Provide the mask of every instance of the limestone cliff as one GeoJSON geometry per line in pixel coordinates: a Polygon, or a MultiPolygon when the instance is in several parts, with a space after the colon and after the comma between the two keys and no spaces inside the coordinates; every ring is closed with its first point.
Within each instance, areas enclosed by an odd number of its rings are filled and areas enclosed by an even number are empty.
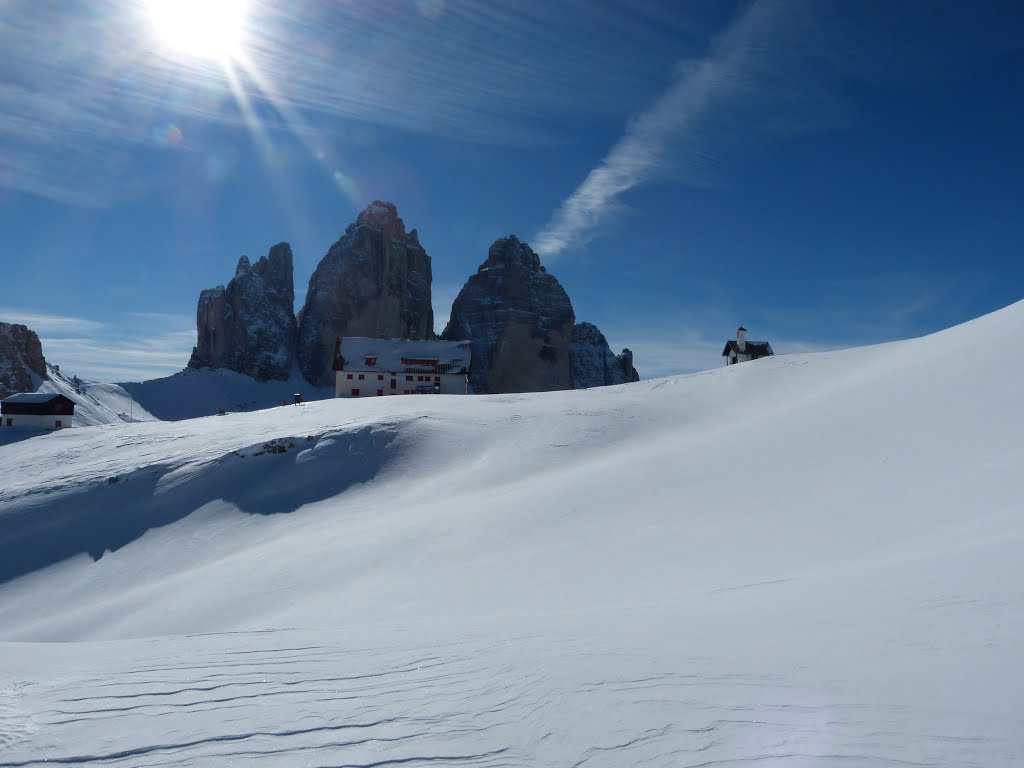
{"type": "Polygon", "coordinates": [[[30,392],[35,390],[39,380],[44,380],[48,378],[46,363],[38,335],[24,325],[0,322],[0,399],[19,392],[30,392]]]}
{"type": "Polygon", "coordinates": [[[441,337],[452,340],[471,340],[473,356],[470,377],[470,390],[476,393],[499,393],[559,390],[573,388],[570,347],[575,316],[569,297],[557,280],[544,269],[537,254],[525,243],[512,235],[496,241],[490,248],[486,260],[469,279],[453,303],[451,318],[441,337]]]}
{"type": "Polygon", "coordinates": [[[197,343],[189,363],[190,368],[227,368],[250,376],[258,380],[287,379],[290,374],[295,351],[296,323],[294,312],[294,295],[292,253],[288,243],[279,243],[271,248],[268,255],[251,264],[245,255],[239,259],[234,278],[226,285],[201,291],[197,309],[197,343]]]}
{"type": "Polygon", "coordinates": [[[573,381],[576,389],[620,384],[638,381],[640,377],[633,365],[633,355],[629,349],[623,349],[619,356],[613,353],[605,337],[597,327],[591,323],[581,322],[574,325],[570,353],[573,381]]]}
{"type": "Polygon", "coordinates": [[[331,366],[337,337],[352,336],[428,339],[433,337],[433,314],[431,302],[432,261],[420,243],[415,229],[408,232],[393,203],[375,201],[359,214],[356,220],[327,252],[311,277],[304,306],[299,314],[297,355],[300,368],[308,381],[316,385],[327,385],[333,382],[331,366]]]}

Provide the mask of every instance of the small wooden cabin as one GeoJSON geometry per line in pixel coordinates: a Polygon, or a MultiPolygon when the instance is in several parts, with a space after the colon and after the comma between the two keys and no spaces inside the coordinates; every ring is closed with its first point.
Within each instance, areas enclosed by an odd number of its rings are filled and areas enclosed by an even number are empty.
{"type": "Polygon", "coordinates": [[[0,428],[12,427],[51,430],[71,427],[76,403],[61,393],[18,393],[0,401],[0,428]]]}

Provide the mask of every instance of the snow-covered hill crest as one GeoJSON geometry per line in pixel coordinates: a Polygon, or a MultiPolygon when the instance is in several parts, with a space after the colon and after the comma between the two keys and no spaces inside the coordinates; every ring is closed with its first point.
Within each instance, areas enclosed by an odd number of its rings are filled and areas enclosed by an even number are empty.
{"type": "Polygon", "coordinates": [[[87,380],[66,376],[53,366],[48,366],[49,379],[40,384],[37,391],[62,394],[73,400],[76,404],[73,426],[89,426],[147,421],[155,421],[156,417],[135,401],[121,385],[87,380]]]}
{"type": "Polygon", "coordinates": [[[0,711],[6,763],[31,766],[40,755],[72,764],[157,765],[172,758],[202,767],[267,757],[276,765],[730,765],[1016,765],[1024,752],[1016,714],[1024,704],[1024,674],[1016,660],[1024,635],[1023,526],[1017,474],[1024,461],[1023,418],[1015,410],[1024,362],[1005,354],[1006,337],[1024,338],[1024,303],[930,337],[862,349],[770,358],[693,375],[598,389],[522,395],[335,400],[199,419],[69,430],[0,451],[0,639],[0,690],[7,712],[35,713],[33,733],[0,711]]]}

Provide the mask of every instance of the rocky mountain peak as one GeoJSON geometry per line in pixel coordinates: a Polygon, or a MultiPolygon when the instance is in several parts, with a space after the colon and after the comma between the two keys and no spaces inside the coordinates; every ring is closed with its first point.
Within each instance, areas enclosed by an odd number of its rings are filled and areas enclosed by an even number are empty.
{"type": "Polygon", "coordinates": [[[398,214],[395,204],[387,201],[375,200],[358,214],[355,222],[348,227],[346,234],[360,226],[366,226],[384,233],[393,240],[408,241],[419,245],[418,234],[416,229],[406,232],[404,222],[398,214]]]}
{"type": "Polygon", "coordinates": [[[393,202],[374,201],[362,211],[322,259],[310,279],[305,303],[299,315],[298,361],[304,375],[312,384],[325,385],[332,383],[332,362],[336,339],[345,336],[388,337],[410,339],[428,339],[433,337],[433,314],[431,302],[432,267],[430,258],[419,242],[416,230],[407,232],[393,202]]]}
{"type": "Polygon", "coordinates": [[[279,243],[253,265],[245,255],[239,259],[233,279],[226,286],[219,286],[201,291],[197,309],[197,343],[189,363],[191,368],[226,368],[251,376],[257,380],[286,379],[290,375],[295,348],[296,322],[294,314],[294,295],[292,253],[288,243],[279,243]]]}
{"type": "Polygon", "coordinates": [[[48,379],[47,366],[38,335],[25,325],[0,322],[0,399],[16,393],[34,391],[38,384],[38,380],[48,379]]]}
{"type": "Polygon", "coordinates": [[[442,336],[447,340],[472,340],[473,354],[470,377],[470,390],[477,393],[545,391],[573,388],[569,349],[575,317],[569,297],[557,280],[544,269],[537,254],[513,234],[494,242],[488,250],[487,258],[469,279],[453,303],[451,318],[442,336]]]}
{"type": "Polygon", "coordinates": [[[623,349],[619,356],[613,353],[603,333],[593,323],[581,322],[574,325],[570,352],[574,385],[576,389],[620,384],[638,381],[639,376],[633,365],[633,353],[628,349],[623,349]]]}
{"type": "Polygon", "coordinates": [[[535,253],[531,247],[512,234],[497,240],[489,247],[487,260],[479,268],[477,272],[499,266],[517,266],[525,269],[546,272],[546,268],[541,264],[539,255],[535,253]]]}

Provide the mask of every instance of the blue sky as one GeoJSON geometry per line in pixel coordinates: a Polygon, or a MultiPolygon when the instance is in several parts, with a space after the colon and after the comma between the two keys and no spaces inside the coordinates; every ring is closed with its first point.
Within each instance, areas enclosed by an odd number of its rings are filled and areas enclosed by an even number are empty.
{"type": "Polygon", "coordinates": [[[199,290],[230,280],[239,255],[257,258],[281,240],[294,247],[298,306],[316,263],[364,205],[375,198],[392,200],[433,258],[435,312],[442,327],[455,294],[497,237],[512,233],[531,243],[571,295],[578,319],[597,323],[614,347],[631,346],[644,377],[717,367],[721,348],[740,322],[780,352],[825,349],[905,338],[939,330],[1021,299],[1024,291],[1024,9],[1016,2],[757,0],[578,2],[411,0],[306,3],[232,0],[246,7],[245,33],[231,54],[210,58],[179,50],[154,21],[150,0],[7,0],[0,8],[0,229],[3,233],[0,320],[26,323],[41,334],[48,360],[84,377],[122,381],[165,375],[184,367],[194,340],[194,312],[199,290]]]}

